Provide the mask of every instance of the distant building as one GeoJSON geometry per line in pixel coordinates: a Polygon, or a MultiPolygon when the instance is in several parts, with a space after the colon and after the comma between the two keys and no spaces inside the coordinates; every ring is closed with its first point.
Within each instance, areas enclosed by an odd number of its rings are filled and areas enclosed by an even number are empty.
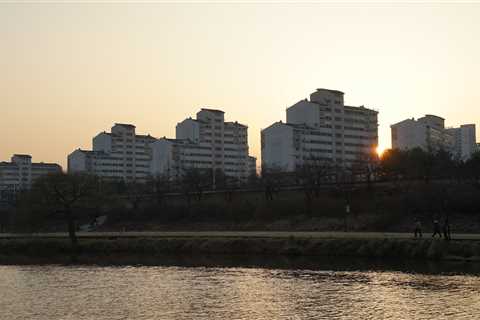
{"type": "Polygon", "coordinates": [[[306,99],[298,102],[286,110],[287,122],[277,122],[261,131],[262,170],[266,168],[276,168],[287,171],[293,171],[299,166],[310,161],[324,161],[349,166],[358,161],[364,160],[375,154],[378,143],[378,111],[363,107],[344,106],[344,93],[336,90],[319,89],[310,95],[310,101],[306,99]]]}
{"type": "Polygon", "coordinates": [[[42,176],[53,173],[57,173],[63,171],[60,165],[52,163],[32,163],[32,157],[29,155],[14,154],[11,158],[11,162],[0,162],[0,199],[6,196],[6,194],[13,194],[20,190],[26,190],[30,189],[35,180],[42,176]]]}
{"type": "Polygon", "coordinates": [[[248,174],[251,176],[256,176],[257,174],[257,168],[256,157],[250,156],[248,158],[248,174]]]}
{"type": "Polygon", "coordinates": [[[251,171],[251,165],[255,166],[255,158],[248,157],[248,145],[247,126],[234,122],[224,122],[224,111],[210,109],[202,109],[197,115],[197,119],[188,118],[176,125],[176,139],[161,138],[157,139],[149,135],[138,135],[135,131],[135,126],[128,124],[115,124],[112,128],[110,133],[103,132],[94,137],[92,143],[92,150],[77,149],[68,156],[68,172],[86,172],[110,179],[144,182],[151,176],[165,175],[174,178],[180,177],[186,169],[191,168],[206,169],[214,171],[220,170],[228,176],[244,179],[248,177],[251,171]]]}
{"type": "Polygon", "coordinates": [[[100,133],[92,139],[93,150],[87,150],[77,149],[68,156],[68,172],[85,172],[94,174],[104,178],[128,181],[135,181],[144,182],[150,174],[150,163],[151,159],[150,144],[157,140],[149,135],[140,135],[136,134],[134,125],[117,123],[111,129],[110,133],[104,132],[100,133]]]}
{"type": "Polygon", "coordinates": [[[474,124],[463,125],[458,128],[445,128],[445,119],[434,115],[427,115],[417,120],[413,118],[402,121],[391,126],[392,144],[392,148],[404,150],[412,149],[418,147],[428,152],[435,152],[441,149],[451,152],[454,157],[461,160],[468,160],[473,152],[476,150],[476,137],[474,124]]]}
{"type": "Polygon", "coordinates": [[[465,161],[471,158],[472,154],[477,151],[476,134],[476,128],[475,124],[466,124],[461,126],[457,128],[450,128],[446,130],[452,137],[453,142],[452,151],[453,155],[458,159],[465,161]]]}
{"type": "Polygon", "coordinates": [[[256,166],[256,159],[248,155],[248,126],[235,122],[226,122],[224,118],[224,112],[220,110],[204,108],[196,114],[196,119],[188,118],[177,124],[176,129],[176,139],[162,138],[152,143],[151,175],[166,175],[173,178],[179,178],[185,170],[192,168],[216,171],[221,170],[225,175],[243,180],[251,174],[252,166],[256,166]]]}
{"type": "Polygon", "coordinates": [[[402,121],[391,126],[392,148],[406,150],[418,147],[426,151],[433,151],[451,146],[452,142],[452,137],[446,132],[443,118],[433,115],[427,115],[417,120],[413,118],[402,121]]]}
{"type": "Polygon", "coordinates": [[[180,178],[186,168],[207,169],[212,169],[212,163],[213,157],[210,146],[193,142],[187,139],[172,139],[164,137],[152,143],[152,158],[150,170],[153,176],[158,176],[160,175],[175,179],[180,178]]]}

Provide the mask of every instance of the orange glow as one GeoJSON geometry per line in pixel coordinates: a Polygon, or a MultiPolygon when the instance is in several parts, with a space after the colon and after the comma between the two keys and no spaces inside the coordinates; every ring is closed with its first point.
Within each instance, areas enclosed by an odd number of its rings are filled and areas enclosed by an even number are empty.
{"type": "Polygon", "coordinates": [[[387,148],[386,148],[383,146],[377,146],[376,151],[377,155],[381,158],[383,155],[383,154],[387,148]]]}
{"type": "Polygon", "coordinates": [[[473,4],[386,5],[382,4],[278,4],[186,4],[73,4],[61,6],[55,3],[29,4],[0,3],[0,127],[0,161],[7,160],[15,153],[32,154],[34,161],[57,162],[66,168],[68,154],[78,148],[90,149],[92,136],[110,128],[115,122],[136,124],[138,134],[175,137],[175,125],[205,106],[224,110],[227,121],[237,121],[248,126],[249,150],[260,166],[261,146],[260,131],[278,120],[285,120],[285,109],[321,87],[345,91],[345,104],[377,109],[379,113],[379,155],[391,145],[390,125],[408,118],[432,114],[444,117],[448,126],[470,123],[479,119],[480,45],[480,6],[473,4]]]}

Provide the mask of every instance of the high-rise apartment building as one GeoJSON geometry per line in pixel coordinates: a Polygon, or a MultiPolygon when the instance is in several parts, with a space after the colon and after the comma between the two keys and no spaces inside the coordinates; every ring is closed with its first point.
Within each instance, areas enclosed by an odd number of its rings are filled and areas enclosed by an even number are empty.
{"type": "Polygon", "coordinates": [[[150,174],[150,163],[151,159],[150,148],[150,144],[157,140],[149,135],[140,135],[136,134],[134,125],[117,123],[111,129],[111,133],[103,132],[94,137],[92,142],[93,150],[85,150],[77,149],[68,156],[68,172],[88,172],[102,177],[114,179],[121,179],[127,181],[135,181],[144,182],[150,174]]]}
{"type": "Polygon", "coordinates": [[[472,154],[477,151],[476,134],[476,128],[475,124],[466,124],[456,128],[448,128],[447,132],[452,136],[453,144],[452,152],[455,157],[460,160],[465,161],[471,158],[472,154]]]}
{"type": "Polygon", "coordinates": [[[287,123],[277,122],[261,131],[262,168],[276,168],[287,171],[293,171],[299,166],[310,161],[324,161],[349,166],[358,161],[365,160],[375,155],[378,142],[378,112],[363,106],[357,107],[344,105],[344,93],[336,90],[319,89],[310,95],[310,100],[302,100],[287,109],[287,123]]]}
{"type": "Polygon", "coordinates": [[[445,121],[443,118],[433,115],[427,115],[417,120],[413,119],[407,119],[391,126],[392,148],[395,149],[402,149],[404,150],[418,147],[426,151],[434,151],[452,145],[452,137],[445,129],[445,121]]]}
{"type": "Polygon", "coordinates": [[[225,175],[243,180],[253,173],[256,159],[248,155],[248,126],[235,122],[226,122],[224,118],[224,112],[220,110],[204,108],[197,113],[196,119],[188,118],[176,125],[176,139],[161,138],[152,144],[152,154],[151,171],[152,175],[166,175],[170,177],[179,177],[186,169],[193,168],[216,171],[221,170],[225,175]]]}
{"type": "Polygon", "coordinates": [[[445,119],[434,115],[427,115],[416,120],[414,118],[405,120],[395,124],[391,125],[392,144],[392,148],[404,150],[412,149],[417,147],[429,152],[435,152],[441,149],[452,153],[455,158],[464,161],[469,159],[476,150],[476,129],[474,124],[461,125],[459,128],[445,128],[445,119]]]}
{"type": "Polygon", "coordinates": [[[0,198],[7,193],[11,194],[21,190],[25,190],[30,189],[35,180],[42,176],[53,173],[57,173],[63,171],[60,165],[52,163],[32,163],[32,158],[30,155],[14,154],[12,157],[10,162],[0,162],[0,198]]]}
{"type": "Polygon", "coordinates": [[[128,124],[115,124],[112,128],[110,133],[103,132],[94,137],[92,142],[93,146],[92,150],[77,149],[68,156],[68,172],[88,172],[105,178],[129,181],[145,182],[149,176],[163,175],[173,178],[180,178],[187,168],[207,169],[213,172],[221,171],[227,176],[244,179],[255,172],[256,159],[248,155],[248,142],[247,127],[237,122],[224,122],[224,111],[210,109],[202,109],[197,115],[197,119],[188,118],[176,125],[176,139],[161,138],[157,139],[149,135],[138,135],[135,131],[135,126],[128,124]]]}

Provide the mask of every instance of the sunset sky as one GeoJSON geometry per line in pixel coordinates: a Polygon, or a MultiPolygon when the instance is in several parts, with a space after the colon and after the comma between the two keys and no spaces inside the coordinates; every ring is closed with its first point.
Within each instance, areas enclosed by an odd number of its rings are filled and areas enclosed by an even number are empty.
{"type": "Polygon", "coordinates": [[[249,125],[249,142],[251,153],[260,159],[260,130],[279,120],[285,120],[285,109],[321,87],[345,91],[345,103],[351,105],[363,105],[379,110],[380,148],[390,148],[390,124],[429,113],[444,117],[448,126],[480,122],[480,4],[336,4],[114,4],[78,4],[0,4],[0,161],[8,160],[13,153],[32,153],[33,161],[57,162],[66,167],[66,155],[78,147],[90,149],[93,136],[119,122],[136,124],[138,133],[174,137],[176,123],[207,106],[224,110],[226,119],[249,125]]]}

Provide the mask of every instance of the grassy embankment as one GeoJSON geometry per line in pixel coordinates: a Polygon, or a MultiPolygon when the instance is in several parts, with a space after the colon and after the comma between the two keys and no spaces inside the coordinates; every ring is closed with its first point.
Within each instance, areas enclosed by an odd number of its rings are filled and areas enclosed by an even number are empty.
{"type": "MultiPolygon", "coordinates": [[[[144,234],[108,234],[104,235],[94,234],[80,239],[78,257],[78,262],[114,263],[118,256],[146,256],[152,259],[166,255],[239,255],[252,256],[256,255],[269,256],[356,257],[380,259],[437,260],[475,261],[480,263],[480,242],[477,236],[467,235],[448,241],[426,238],[421,240],[413,239],[407,235],[399,234],[355,233],[271,233],[264,232],[256,233],[197,233],[144,234]]],[[[67,262],[70,255],[70,243],[61,235],[51,235],[47,237],[17,237],[0,239],[0,264],[37,262],[54,263],[67,262]]]]}
{"type": "MultiPolygon", "coordinates": [[[[96,216],[103,215],[108,216],[107,222],[100,227],[99,231],[219,231],[223,230],[242,231],[340,231],[411,232],[416,218],[421,220],[425,232],[430,232],[434,218],[443,221],[448,214],[452,231],[456,233],[480,233],[480,188],[470,184],[447,181],[433,182],[426,184],[421,181],[401,181],[393,183],[379,183],[369,187],[363,184],[354,186],[343,191],[332,186],[325,187],[307,196],[304,190],[281,190],[274,192],[273,199],[267,199],[262,190],[236,191],[229,195],[221,192],[204,194],[200,198],[194,195],[178,194],[165,195],[161,199],[153,198],[146,198],[133,205],[126,197],[113,197],[101,205],[88,204],[84,207],[80,206],[74,210],[78,225],[89,223],[96,216]],[[350,214],[344,214],[347,202],[350,208],[350,214]]],[[[66,223],[61,214],[52,214],[52,209],[29,205],[7,212],[0,212],[0,224],[9,232],[61,232],[66,230],[66,223]]]]}
{"type": "Polygon", "coordinates": [[[392,185],[375,186],[370,191],[365,185],[347,192],[330,189],[323,189],[317,194],[308,199],[303,190],[280,191],[273,196],[273,200],[266,200],[263,192],[234,193],[228,202],[222,194],[205,195],[201,200],[192,198],[188,201],[182,196],[164,199],[162,203],[145,202],[134,212],[128,211],[123,207],[113,208],[106,214],[110,217],[103,231],[134,230],[142,231],[153,230],[198,230],[287,231],[344,231],[411,232],[415,218],[421,219],[425,232],[429,232],[434,218],[443,219],[447,213],[453,232],[480,233],[480,190],[470,185],[454,185],[443,183],[432,183],[428,185],[421,182],[392,185]],[[351,214],[345,215],[346,196],[350,205],[351,214]]]}

